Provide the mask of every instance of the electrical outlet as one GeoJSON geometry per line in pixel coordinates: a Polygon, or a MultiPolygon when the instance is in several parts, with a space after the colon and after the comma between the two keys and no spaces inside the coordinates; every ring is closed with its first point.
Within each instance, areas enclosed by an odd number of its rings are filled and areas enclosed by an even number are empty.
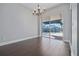
{"type": "Polygon", "coordinates": [[[4,36],[2,34],[1,39],[1,41],[4,41],[4,36]]]}

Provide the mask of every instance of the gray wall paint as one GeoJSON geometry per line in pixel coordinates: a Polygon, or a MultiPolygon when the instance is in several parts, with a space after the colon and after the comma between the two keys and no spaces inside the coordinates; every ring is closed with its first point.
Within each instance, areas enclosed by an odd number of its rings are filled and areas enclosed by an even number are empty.
{"type": "Polygon", "coordinates": [[[36,16],[35,18],[32,14],[32,12],[31,12],[26,8],[19,4],[9,4],[5,3],[7,4],[0,4],[0,42],[4,42],[9,41],[21,39],[34,36],[37,36],[37,21],[36,16]]]}
{"type": "Polygon", "coordinates": [[[0,22],[0,41],[1,41],[2,29],[1,24],[2,26],[1,18],[2,20],[2,14],[1,16],[2,12],[2,9],[0,5],[0,19],[1,17],[0,22]]]}
{"type": "Polygon", "coordinates": [[[77,54],[79,57],[79,2],[77,5],[77,54]]]}
{"type": "Polygon", "coordinates": [[[62,16],[62,20],[64,20],[64,32],[63,30],[64,40],[67,41],[71,41],[72,37],[71,34],[72,36],[72,30],[71,26],[72,28],[71,15],[70,4],[62,4],[60,5],[50,9],[49,11],[48,9],[48,13],[47,11],[46,15],[51,16],[56,15],[60,15],[61,12],[62,16]]]}

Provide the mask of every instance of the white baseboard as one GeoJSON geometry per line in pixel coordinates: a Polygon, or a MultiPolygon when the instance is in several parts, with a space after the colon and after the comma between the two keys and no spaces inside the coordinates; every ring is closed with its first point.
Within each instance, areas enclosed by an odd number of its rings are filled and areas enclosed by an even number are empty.
{"type": "Polygon", "coordinates": [[[71,51],[71,56],[75,56],[73,52],[72,45],[70,41],[69,42],[69,43],[71,51]]]}
{"type": "Polygon", "coordinates": [[[72,45],[71,48],[71,56],[75,56],[72,49],[72,45]]]}
{"type": "Polygon", "coordinates": [[[71,43],[69,40],[64,40],[64,42],[69,42],[69,44],[71,52],[71,56],[75,56],[74,55],[71,43]]]}
{"type": "Polygon", "coordinates": [[[65,42],[69,42],[69,40],[62,40],[65,42]]]}
{"type": "Polygon", "coordinates": [[[30,39],[38,37],[39,36],[31,36],[33,37],[28,37],[21,39],[19,39],[11,41],[4,42],[0,43],[0,46],[4,46],[5,45],[14,43],[19,42],[21,41],[30,39]]]}

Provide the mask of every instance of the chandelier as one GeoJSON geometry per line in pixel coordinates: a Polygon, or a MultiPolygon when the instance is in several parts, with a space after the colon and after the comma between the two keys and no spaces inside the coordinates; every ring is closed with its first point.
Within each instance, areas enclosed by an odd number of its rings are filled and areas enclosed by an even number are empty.
{"type": "Polygon", "coordinates": [[[46,10],[45,8],[43,9],[40,8],[39,4],[38,4],[36,9],[33,10],[33,15],[37,15],[38,16],[43,14],[46,10]]]}

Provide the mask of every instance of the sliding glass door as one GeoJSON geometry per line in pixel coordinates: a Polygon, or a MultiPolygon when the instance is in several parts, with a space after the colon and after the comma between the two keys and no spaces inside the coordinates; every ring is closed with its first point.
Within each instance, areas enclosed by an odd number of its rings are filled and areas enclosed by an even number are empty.
{"type": "Polygon", "coordinates": [[[50,28],[49,19],[43,19],[41,23],[41,25],[42,37],[44,37],[49,38],[50,34],[50,30],[49,26],[50,28]]]}
{"type": "Polygon", "coordinates": [[[52,18],[52,20],[48,19],[44,19],[41,21],[41,25],[42,37],[44,37],[54,39],[60,39],[58,40],[63,39],[63,23],[62,19],[57,19],[53,20],[52,18]]]}
{"type": "Polygon", "coordinates": [[[63,39],[63,24],[62,19],[57,19],[55,20],[51,20],[50,23],[50,38],[59,39],[59,40],[63,39]]]}

